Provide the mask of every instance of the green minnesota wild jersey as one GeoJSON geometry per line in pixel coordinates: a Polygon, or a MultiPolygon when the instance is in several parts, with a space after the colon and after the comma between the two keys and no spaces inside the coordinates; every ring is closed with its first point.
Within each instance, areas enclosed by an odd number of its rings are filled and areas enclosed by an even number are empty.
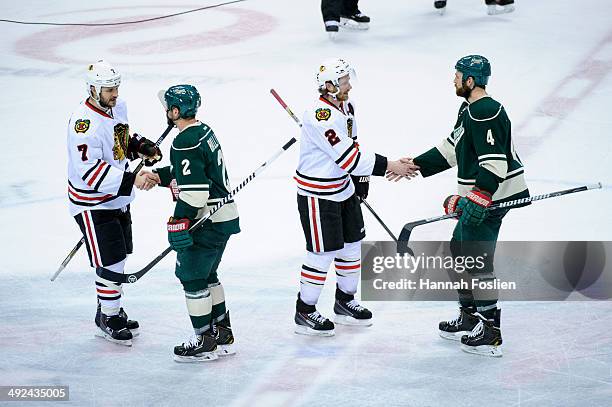
{"type": "MultiPolygon", "coordinates": [[[[157,169],[163,186],[169,186],[172,179],[176,180],[179,193],[174,213],[174,218],[188,218],[192,220],[200,218],[225,197],[229,194],[231,189],[223,155],[220,144],[211,128],[204,123],[196,122],[182,130],[174,139],[171,147],[170,156],[171,166],[157,169]]],[[[240,232],[237,207],[234,201],[230,200],[206,222],[209,226],[228,234],[240,232]]]]}
{"type": "Polygon", "coordinates": [[[514,148],[511,136],[511,123],[503,106],[488,95],[472,103],[463,102],[459,110],[457,120],[453,131],[439,146],[435,147],[415,158],[414,162],[419,165],[421,174],[425,177],[430,176],[450,168],[457,166],[458,193],[464,195],[475,186],[492,194],[493,201],[499,202],[529,196],[529,192],[524,177],[523,165],[514,148]]]}

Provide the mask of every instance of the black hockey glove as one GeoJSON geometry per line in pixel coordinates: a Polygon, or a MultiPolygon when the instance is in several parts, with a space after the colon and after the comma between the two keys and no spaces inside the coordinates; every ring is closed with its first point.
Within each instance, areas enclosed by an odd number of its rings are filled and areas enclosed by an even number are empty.
{"type": "Polygon", "coordinates": [[[162,159],[162,154],[159,148],[151,141],[135,133],[130,139],[128,145],[128,151],[127,156],[131,161],[142,157],[144,160],[145,166],[152,166],[162,159]]]}
{"type": "Polygon", "coordinates": [[[351,177],[355,187],[355,193],[361,202],[366,199],[368,195],[369,189],[370,176],[351,176],[351,177]]]}

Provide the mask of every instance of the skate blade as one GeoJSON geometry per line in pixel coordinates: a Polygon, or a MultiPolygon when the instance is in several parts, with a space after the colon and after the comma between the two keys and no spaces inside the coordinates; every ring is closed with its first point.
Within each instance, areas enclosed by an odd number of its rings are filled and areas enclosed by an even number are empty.
{"type": "Polygon", "coordinates": [[[513,5],[499,6],[499,7],[495,5],[490,5],[487,10],[487,14],[490,15],[498,15],[503,14],[510,13],[515,11],[515,7],[513,5]]]}
{"type": "Polygon", "coordinates": [[[454,341],[460,341],[462,336],[465,335],[469,334],[470,331],[461,331],[454,333],[451,332],[447,332],[439,330],[439,334],[441,338],[454,341]]]}
{"type": "Polygon", "coordinates": [[[336,314],[334,317],[334,323],[341,325],[354,326],[372,326],[373,323],[371,319],[360,320],[349,316],[336,314]]]}
{"type": "Polygon", "coordinates": [[[132,340],[118,340],[113,338],[105,332],[100,331],[93,334],[97,337],[103,338],[104,339],[110,342],[130,347],[132,346],[132,340]]]}
{"type": "Polygon", "coordinates": [[[341,17],[339,25],[344,28],[352,30],[368,30],[369,28],[369,23],[362,23],[356,22],[352,20],[344,18],[341,17]]]}
{"type": "Polygon", "coordinates": [[[338,38],[338,32],[328,32],[328,36],[331,41],[336,41],[338,38]]]}
{"type": "Polygon", "coordinates": [[[136,329],[130,330],[130,333],[131,331],[133,337],[136,337],[140,335],[140,332],[138,328],[136,329]]]}
{"type": "Polygon", "coordinates": [[[180,363],[198,363],[212,361],[218,359],[218,355],[214,352],[209,352],[203,353],[199,356],[187,356],[173,355],[174,361],[180,363]]]}
{"type": "Polygon", "coordinates": [[[436,9],[436,10],[439,15],[442,16],[444,15],[446,11],[446,7],[442,7],[444,8],[436,9]]]}
{"type": "Polygon", "coordinates": [[[469,346],[462,344],[461,347],[462,350],[468,353],[491,357],[502,357],[503,353],[500,346],[485,345],[477,346],[469,346]]]}
{"type": "Polygon", "coordinates": [[[335,331],[333,329],[328,331],[320,331],[312,329],[312,328],[300,325],[296,325],[294,332],[301,335],[313,336],[330,337],[335,335],[335,331]]]}
{"type": "Polygon", "coordinates": [[[235,350],[233,345],[217,345],[217,349],[216,351],[217,355],[221,357],[226,356],[234,355],[236,354],[236,350],[235,350]]]}

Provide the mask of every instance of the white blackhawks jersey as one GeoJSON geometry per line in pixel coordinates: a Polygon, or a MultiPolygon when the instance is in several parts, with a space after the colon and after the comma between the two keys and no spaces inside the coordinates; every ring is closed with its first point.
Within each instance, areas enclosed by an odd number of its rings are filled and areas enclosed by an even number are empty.
{"type": "Polygon", "coordinates": [[[357,128],[354,115],[355,107],[353,101],[345,101],[337,108],[321,96],[315,105],[304,113],[300,145],[300,155],[295,177],[299,195],[315,197],[340,202],[350,198],[354,193],[354,185],[349,175],[368,176],[372,174],[375,162],[375,154],[360,151],[357,140],[357,128]]]}
{"type": "Polygon", "coordinates": [[[95,107],[87,101],[82,102],[73,113],[69,121],[67,135],[68,163],[68,194],[70,214],[74,216],[86,210],[95,209],[117,209],[122,208],[129,204],[135,197],[133,186],[134,175],[128,172],[129,166],[126,156],[129,137],[129,130],[126,104],[121,99],[117,99],[117,103],[109,114],[95,107]]]}

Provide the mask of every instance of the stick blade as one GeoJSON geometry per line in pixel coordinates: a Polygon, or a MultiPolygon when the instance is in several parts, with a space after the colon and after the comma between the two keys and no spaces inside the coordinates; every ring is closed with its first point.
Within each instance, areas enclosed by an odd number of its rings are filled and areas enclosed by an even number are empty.
{"type": "Polygon", "coordinates": [[[410,256],[414,256],[414,252],[413,252],[408,245],[411,234],[416,222],[412,222],[414,223],[409,223],[405,224],[400,233],[398,237],[397,244],[397,252],[402,255],[405,254],[409,254],[410,256]]]}

